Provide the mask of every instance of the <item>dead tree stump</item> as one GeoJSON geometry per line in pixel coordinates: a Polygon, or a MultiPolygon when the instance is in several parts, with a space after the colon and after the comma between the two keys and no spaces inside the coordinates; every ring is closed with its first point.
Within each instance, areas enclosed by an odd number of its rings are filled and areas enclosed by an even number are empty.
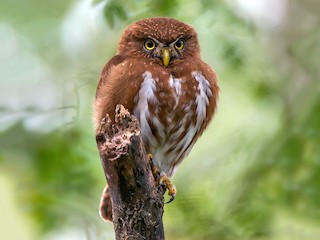
{"type": "Polygon", "coordinates": [[[150,240],[159,240],[164,239],[164,233],[162,220],[164,200],[162,187],[159,187],[155,178],[152,173],[150,165],[147,159],[146,151],[142,141],[139,123],[136,117],[130,114],[122,105],[117,105],[115,115],[115,120],[112,122],[108,115],[103,119],[100,129],[97,134],[96,139],[100,156],[107,181],[110,189],[113,219],[115,234],[117,240],[139,240],[143,239],[150,240]]]}

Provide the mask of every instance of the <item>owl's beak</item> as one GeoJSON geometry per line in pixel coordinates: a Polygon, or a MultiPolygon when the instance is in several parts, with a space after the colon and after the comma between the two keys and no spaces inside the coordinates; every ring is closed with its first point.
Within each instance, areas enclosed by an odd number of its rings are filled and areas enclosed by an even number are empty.
{"type": "Polygon", "coordinates": [[[167,48],[163,48],[161,51],[161,55],[163,62],[163,63],[166,68],[169,64],[171,59],[171,53],[170,49],[167,48]]]}

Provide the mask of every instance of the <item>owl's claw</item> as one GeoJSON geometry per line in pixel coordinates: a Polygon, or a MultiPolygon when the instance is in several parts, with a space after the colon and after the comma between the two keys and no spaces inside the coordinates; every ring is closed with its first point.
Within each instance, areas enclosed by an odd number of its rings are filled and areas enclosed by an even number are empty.
{"type": "Polygon", "coordinates": [[[152,154],[149,154],[147,155],[149,163],[151,167],[152,172],[155,178],[156,179],[158,180],[159,178],[159,184],[163,186],[168,190],[168,194],[170,197],[169,201],[166,202],[166,204],[170,203],[171,202],[175,199],[176,194],[176,190],[175,186],[171,183],[170,179],[168,178],[164,172],[160,172],[158,168],[155,166],[152,154]]]}
{"type": "Polygon", "coordinates": [[[175,194],[173,194],[169,200],[169,202],[168,200],[165,204],[171,203],[175,198],[175,194]]]}
{"type": "Polygon", "coordinates": [[[156,180],[157,179],[158,179],[160,175],[160,173],[159,169],[155,166],[153,158],[153,155],[149,153],[150,154],[147,154],[148,159],[152,172],[152,173],[156,180]]]}
{"type": "Polygon", "coordinates": [[[162,172],[160,178],[159,182],[160,184],[165,186],[168,191],[168,195],[170,196],[169,202],[168,200],[166,203],[167,204],[171,202],[175,199],[176,193],[177,192],[175,187],[171,182],[171,180],[165,175],[166,174],[162,172]]]}

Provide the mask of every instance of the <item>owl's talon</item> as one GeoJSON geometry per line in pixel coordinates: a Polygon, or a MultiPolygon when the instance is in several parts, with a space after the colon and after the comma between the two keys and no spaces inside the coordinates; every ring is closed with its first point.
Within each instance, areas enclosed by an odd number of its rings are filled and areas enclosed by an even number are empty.
{"type": "Polygon", "coordinates": [[[169,202],[168,200],[165,204],[171,203],[175,198],[175,194],[173,194],[169,200],[169,202]]]}
{"type": "Polygon", "coordinates": [[[175,199],[176,193],[177,192],[175,187],[171,182],[171,180],[165,175],[166,174],[162,172],[161,175],[159,183],[162,185],[164,185],[168,191],[168,195],[170,196],[169,202],[168,200],[166,203],[167,204],[171,202],[175,199]]]}
{"type": "Polygon", "coordinates": [[[154,179],[158,179],[160,174],[160,173],[159,169],[155,166],[153,156],[150,152],[149,154],[147,154],[148,161],[150,165],[153,175],[156,178],[154,179]]]}
{"type": "Polygon", "coordinates": [[[156,165],[154,163],[153,155],[149,153],[147,156],[154,178],[155,176],[156,181],[158,181],[160,185],[164,187],[168,190],[168,194],[170,197],[169,201],[166,202],[166,204],[170,203],[171,202],[175,199],[176,194],[176,190],[175,186],[171,183],[170,179],[168,178],[164,172],[160,172],[156,165]]]}
{"type": "Polygon", "coordinates": [[[153,159],[153,155],[150,153],[147,154],[148,161],[152,168],[154,166],[153,159]]]}

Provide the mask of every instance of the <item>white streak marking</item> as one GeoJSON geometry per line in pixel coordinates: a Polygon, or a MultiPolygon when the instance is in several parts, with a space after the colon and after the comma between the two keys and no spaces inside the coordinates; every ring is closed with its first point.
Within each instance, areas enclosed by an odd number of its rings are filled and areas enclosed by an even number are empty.
{"type": "MultiPolygon", "coordinates": [[[[193,138],[197,131],[197,130],[196,126],[192,125],[190,125],[188,131],[187,129],[186,134],[183,138],[179,143],[177,146],[177,148],[184,147],[181,150],[180,154],[179,152],[179,158],[181,155],[185,150],[191,142],[193,138]]],[[[185,113],[187,114],[184,117],[184,121],[189,122],[187,121],[191,121],[193,114],[193,113],[194,112],[190,111],[185,113]]]]}
{"type": "MultiPolygon", "coordinates": [[[[183,147],[179,153],[179,157],[183,157],[187,155],[190,151],[193,145],[194,144],[191,144],[194,137],[200,130],[206,118],[206,113],[207,107],[209,103],[209,97],[213,95],[211,90],[209,81],[199,72],[193,70],[192,75],[198,83],[198,92],[196,95],[196,112],[197,120],[195,125],[190,125],[186,135],[183,138],[178,145],[178,147],[184,146],[183,147]]],[[[187,110],[191,109],[191,105],[185,108],[186,113],[185,117],[186,119],[190,117],[191,119],[192,115],[192,112],[187,112],[187,110]]]]}
{"type": "Polygon", "coordinates": [[[203,122],[206,118],[206,110],[209,103],[209,97],[212,96],[212,92],[210,88],[210,84],[200,72],[194,71],[193,73],[192,71],[192,76],[197,80],[198,84],[198,88],[199,92],[196,97],[196,102],[197,106],[196,110],[197,118],[196,128],[200,129],[203,122]]]}
{"type": "Polygon", "coordinates": [[[182,91],[181,88],[181,79],[175,78],[174,76],[170,75],[169,82],[170,87],[174,89],[175,93],[174,96],[175,94],[175,102],[176,102],[175,106],[176,108],[179,102],[180,96],[182,91]]]}
{"type": "Polygon", "coordinates": [[[152,120],[153,125],[155,126],[158,132],[158,133],[163,140],[166,136],[165,135],[165,130],[164,132],[165,127],[163,125],[159,120],[157,117],[153,117],[152,120]]]}
{"type": "Polygon", "coordinates": [[[135,99],[136,105],[133,111],[135,116],[137,116],[140,122],[141,127],[143,136],[143,138],[148,139],[148,141],[152,144],[150,145],[156,146],[157,142],[155,138],[152,133],[151,129],[148,122],[150,118],[149,107],[149,103],[157,104],[158,100],[155,95],[156,88],[156,84],[154,79],[153,79],[151,74],[148,70],[141,75],[144,79],[144,80],[141,85],[139,92],[136,96],[135,99]]]}
{"type": "Polygon", "coordinates": [[[181,79],[176,78],[171,75],[170,74],[169,82],[171,87],[175,89],[176,94],[181,95],[181,79]]]}

